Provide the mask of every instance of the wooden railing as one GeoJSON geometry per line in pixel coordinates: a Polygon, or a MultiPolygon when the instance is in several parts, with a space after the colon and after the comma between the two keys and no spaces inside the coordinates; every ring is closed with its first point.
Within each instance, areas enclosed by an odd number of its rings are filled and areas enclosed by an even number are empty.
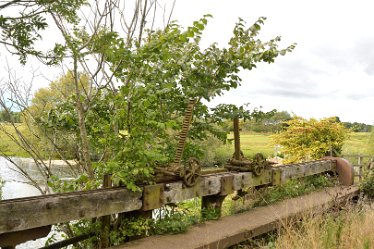
{"type": "Polygon", "coordinates": [[[256,187],[282,184],[291,179],[300,178],[325,172],[337,172],[337,160],[323,160],[269,168],[259,176],[255,176],[252,172],[228,172],[204,174],[195,186],[187,187],[180,181],[143,186],[139,192],[132,192],[122,187],[107,188],[89,191],[58,194],[23,198],[0,201],[0,246],[5,246],[2,242],[17,234],[18,239],[24,236],[28,239],[33,229],[38,229],[55,224],[88,218],[92,218],[133,211],[150,211],[171,203],[175,203],[196,197],[202,197],[202,208],[220,207],[225,196],[235,191],[250,187],[256,187]]]}

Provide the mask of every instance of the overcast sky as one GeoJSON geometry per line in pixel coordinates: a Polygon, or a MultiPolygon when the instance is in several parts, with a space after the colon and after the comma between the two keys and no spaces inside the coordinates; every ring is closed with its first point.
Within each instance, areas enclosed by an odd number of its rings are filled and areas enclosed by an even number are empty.
{"type": "MultiPolygon", "coordinates": [[[[303,1],[281,0],[177,0],[172,19],[177,19],[182,26],[191,25],[193,21],[208,13],[213,15],[203,36],[202,44],[203,48],[216,41],[220,46],[226,46],[234,26],[240,16],[250,25],[261,16],[267,17],[260,36],[264,41],[279,35],[283,37],[281,44],[284,48],[292,43],[297,43],[296,49],[291,53],[283,57],[278,57],[274,64],[259,64],[257,68],[251,71],[242,72],[241,76],[243,80],[241,87],[213,100],[211,106],[221,103],[233,103],[239,105],[250,102],[252,107],[263,106],[264,110],[278,109],[283,110],[308,118],[312,117],[319,118],[334,116],[339,116],[342,121],[359,122],[374,124],[374,116],[371,111],[374,105],[374,2],[368,1],[323,0],[303,1]]],[[[59,74],[47,69],[42,73],[51,80],[59,74]]],[[[36,81],[36,88],[48,85],[48,80],[44,79],[36,81]]],[[[4,61],[4,53],[0,54],[0,58],[4,61]]],[[[24,74],[26,68],[19,73],[24,74]]]]}
{"type": "Polygon", "coordinates": [[[316,0],[312,1],[272,0],[253,1],[249,0],[177,0],[173,17],[185,26],[198,19],[204,14],[209,13],[213,15],[203,36],[203,46],[215,42],[222,46],[226,45],[238,16],[245,20],[250,26],[259,16],[266,16],[267,20],[261,32],[261,38],[269,39],[278,35],[282,36],[283,47],[295,42],[297,46],[293,53],[277,58],[275,64],[262,64],[256,69],[241,74],[243,81],[242,86],[214,100],[213,104],[224,102],[238,104],[250,102],[252,107],[263,106],[265,110],[273,109],[284,110],[307,118],[312,117],[320,118],[332,116],[339,116],[343,121],[360,122],[374,124],[374,116],[371,110],[374,106],[374,1],[316,0]]]}

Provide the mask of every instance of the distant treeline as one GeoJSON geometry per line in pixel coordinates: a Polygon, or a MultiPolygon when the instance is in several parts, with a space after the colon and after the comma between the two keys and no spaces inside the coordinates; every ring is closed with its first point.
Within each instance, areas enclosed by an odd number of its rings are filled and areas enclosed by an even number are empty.
{"type": "Polygon", "coordinates": [[[21,117],[20,112],[11,112],[9,113],[5,111],[0,111],[0,122],[7,122],[20,123],[21,121],[21,117]]]}
{"type": "MultiPolygon", "coordinates": [[[[273,114],[275,115],[259,120],[250,120],[242,123],[241,126],[242,130],[246,131],[250,131],[262,133],[264,132],[269,133],[275,133],[280,131],[286,127],[285,122],[291,119],[293,116],[286,111],[278,111],[273,114]]],[[[336,117],[337,122],[341,122],[348,130],[349,129],[354,132],[371,132],[373,125],[369,125],[364,123],[352,122],[342,122],[340,121],[339,117],[336,117]]],[[[21,118],[20,112],[14,112],[8,113],[4,111],[0,111],[0,122],[8,122],[21,123],[21,118]]],[[[232,130],[232,126],[231,121],[227,121],[225,129],[232,130]]]]}
{"type": "MultiPolygon", "coordinates": [[[[250,120],[242,123],[240,128],[244,131],[249,131],[261,133],[276,133],[282,130],[287,127],[286,121],[292,119],[292,115],[286,111],[278,111],[273,114],[275,115],[259,120],[250,120]]],[[[335,117],[337,122],[342,123],[345,127],[353,132],[371,132],[373,125],[369,125],[364,123],[352,122],[341,122],[339,117],[335,117]]],[[[232,126],[231,121],[228,121],[228,129],[232,131],[232,126]]]]}
{"type": "Polygon", "coordinates": [[[348,122],[342,122],[343,125],[347,128],[353,131],[354,132],[371,132],[373,125],[363,124],[365,123],[352,122],[354,123],[348,122]]]}

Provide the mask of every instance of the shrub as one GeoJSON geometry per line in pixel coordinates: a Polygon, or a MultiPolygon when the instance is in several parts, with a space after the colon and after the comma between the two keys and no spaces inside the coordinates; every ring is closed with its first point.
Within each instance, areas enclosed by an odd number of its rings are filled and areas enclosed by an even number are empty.
{"type": "Polygon", "coordinates": [[[274,143],[282,145],[282,152],[285,156],[285,163],[290,163],[315,159],[319,159],[327,154],[331,151],[335,154],[341,154],[343,143],[347,135],[347,131],[343,125],[334,118],[327,118],[319,120],[315,119],[306,120],[300,117],[295,117],[286,123],[289,128],[278,134],[273,136],[274,143]]]}

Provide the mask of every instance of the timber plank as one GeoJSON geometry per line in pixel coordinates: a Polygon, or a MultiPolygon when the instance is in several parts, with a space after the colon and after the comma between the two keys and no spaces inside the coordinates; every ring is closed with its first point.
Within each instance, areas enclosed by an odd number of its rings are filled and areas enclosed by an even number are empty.
{"type": "Polygon", "coordinates": [[[110,189],[103,189],[51,195],[0,201],[0,233],[20,231],[38,227],[86,218],[90,218],[130,211],[137,210],[142,207],[142,192],[132,192],[124,188],[112,188],[110,189]]]}
{"type": "MultiPolygon", "coordinates": [[[[138,210],[142,208],[142,192],[132,192],[124,188],[118,187],[116,188],[111,188],[87,191],[31,197],[0,201],[0,234],[10,232],[20,231],[79,219],[99,217],[112,214],[128,212],[138,210]]],[[[222,190],[222,184],[221,179],[226,177],[231,179],[229,192],[244,188],[270,184],[280,184],[285,182],[290,179],[321,173],[322,172],[334,170],[336,161],[332,160],[325,160],[272,168],[267,170],[260,176],[255,176],[250,172],[229,172],[206,175],[202,176],[194,187],[187,188],[181,181],[162,184],[160,184],[158,195],[152,199],[154,202],[150,208],[157,208],[168,203],[175,203],[196,197],[210,196],[219,194],[222,190]]]]}

